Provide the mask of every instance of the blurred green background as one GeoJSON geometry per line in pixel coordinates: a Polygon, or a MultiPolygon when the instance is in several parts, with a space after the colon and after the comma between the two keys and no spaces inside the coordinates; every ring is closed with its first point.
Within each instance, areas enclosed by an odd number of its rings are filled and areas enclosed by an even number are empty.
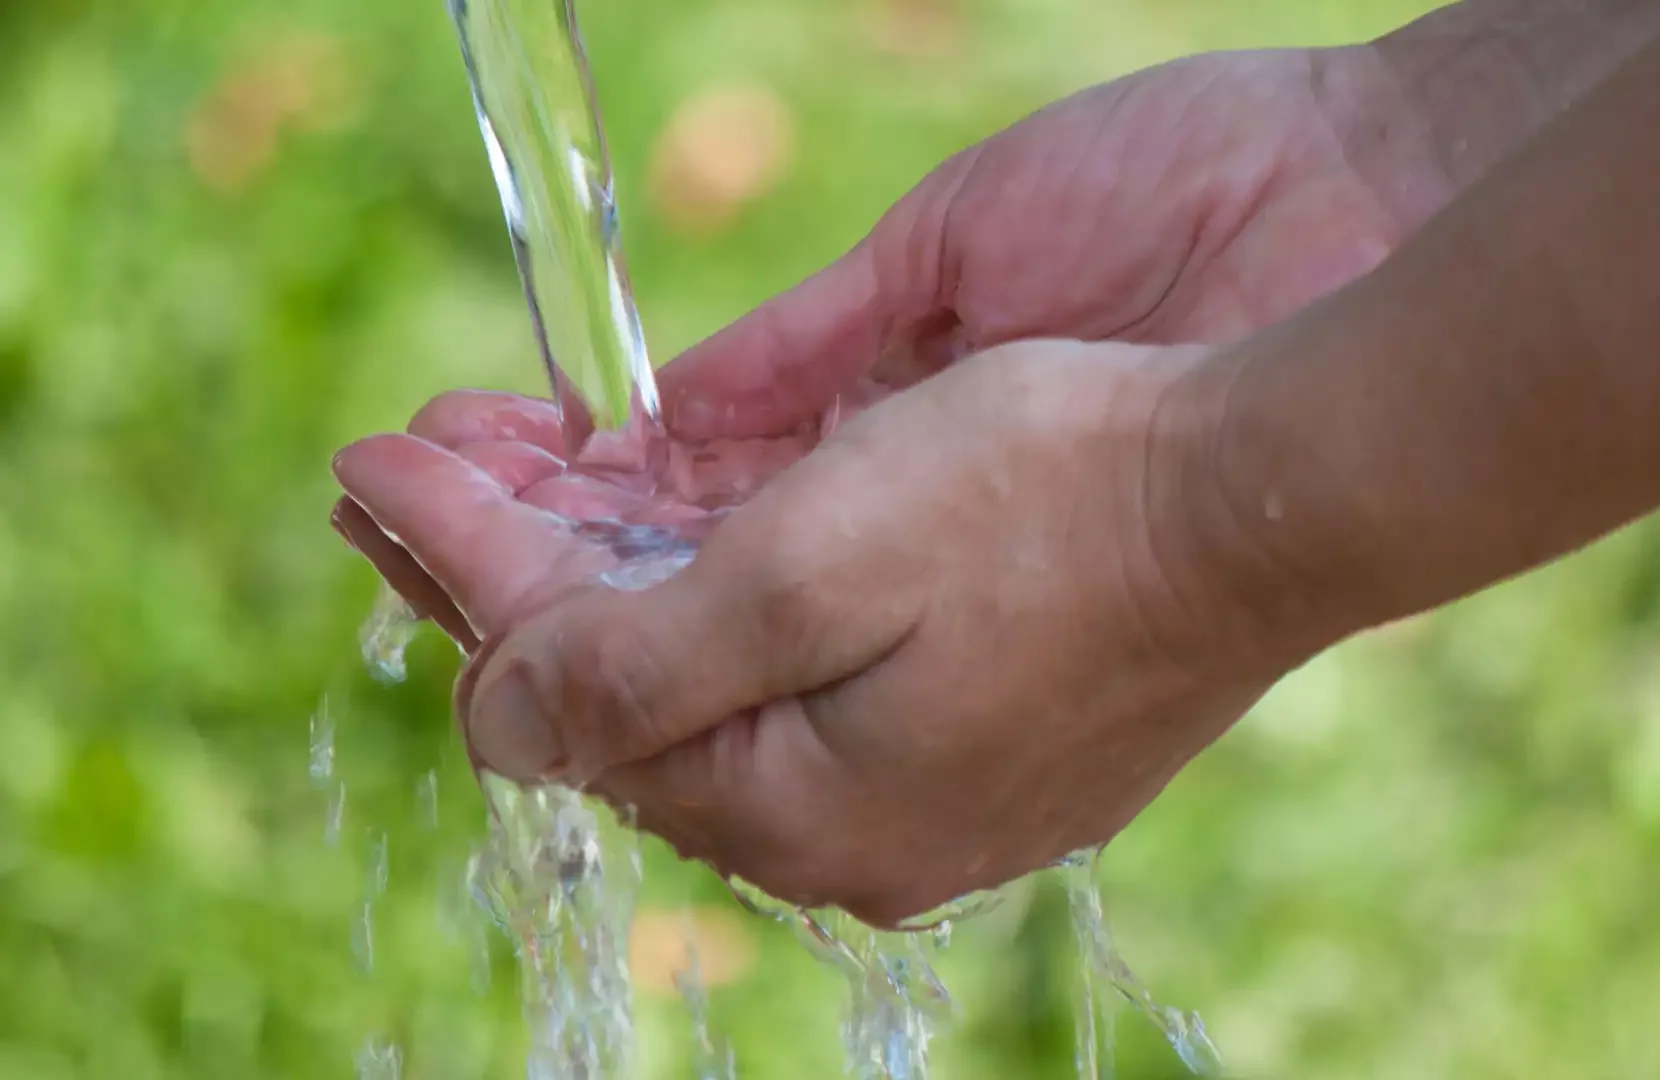
{"type": "MultiPolygon", "coordinates": [[[[516,1077],[521,1035],[508,960],[498,947],[489,990],[475,990],[474,951],[440,927],[482,809],[448,725],[449,648],[421,637],[406,685],[382,688],[357,670],[355,636],[375,583],[327,529],[330,453],[359,434],[400,425],[427,397],[454,385],[534,387],[540,378],[449,25],[439,0],[61,1],[0,6],[0,1022],[0,1079],[345,1078],[366,1035],[394,1032],[419,1080],[516,1077]],[[323,841],[326,798],[307,779],[307,718],[330,693],[349,798],[341,847],[323,841]],[[390,833],[390,892],[378,909],[373,975],[352,960],[370,837],[390,833]],[[437,769],[438,825],[429,823],[417,790],[437,769]]],[[[1640,529],[1534,578],[1348,646],[1301,673],[1187,773],[1108,853],[1107,898],[1128,959],[1164,1000],[1198,1008],[1239,1076],[1381,1077],[1659,1076],[1660,916],[1660,548],[1640,529]]],[[[1379,32],[1430,6],[1424,0],[613,0],[588,4],[587,34],[611,134],[629,252],[653,349],[663,358],[838,254],[937,160],[1066,91],[1198,48],[1337,42],[1379,32]]],[[[782,933],[737,916],[712,878],[652,850],[637,955],[645,1016],[641,1077],[689,1077],[686,1018],[664,985],[683,908],[696,913],[719,1027],[735,1041],[743,1076],[803,1080],[839,1076],[838,985],[782,933]]],[[[1070,1076],[1071,947],[1057,886],[1040,880],[965,935],[945,967],[964,1009],[960,1027],[937,1045],[941,1078],[1070,1076]]],[[[1176,1060],[1133,1020],[1124,1022],[1122,1077],[1175,1077],[1176,1060]]]]}

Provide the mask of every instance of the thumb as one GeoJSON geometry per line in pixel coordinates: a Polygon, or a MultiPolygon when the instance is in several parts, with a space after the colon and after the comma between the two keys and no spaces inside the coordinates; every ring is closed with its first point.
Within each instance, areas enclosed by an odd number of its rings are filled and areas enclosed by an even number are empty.
{"type": "Polygon", "coordinates": [[[787,498],[765,498],[782,490],[773,488],[715,529],[693,562],[666,582],[638,592],[596,586],[565,597],[514,628],[488,655],[469,694],[457,704],[470,746],[479,763],[513,780],[527,781],[555,776],[578,784],[618,765],[647,759],[749,710],[802,695],[863,670],[891,651],[915,622],[889,589],[886,602],[872,604],[858,552],[826,539],[844,534],[812,524],[811,507],[787,498]]]}

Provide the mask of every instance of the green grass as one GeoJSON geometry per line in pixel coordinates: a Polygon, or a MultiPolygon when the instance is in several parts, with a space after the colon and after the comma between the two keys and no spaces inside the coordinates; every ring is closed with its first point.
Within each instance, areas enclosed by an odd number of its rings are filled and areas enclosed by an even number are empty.
{"type": "MultiPolygon", "coordinates": [[[[474,993],[468,950],[440,933],[437,912],[482,809],[448,723],[445,689],[456,659],[440,641],[418,641],[410,683],[388,690],[354,670],[355,633],[375,584],[327,530],[330,453],[354,436],[401,424],[429,396],[453,385],[536,387],[540,376],[447,20],[438,0],[82,3],[0,8],[0,870],[0,1078],[7,1080],[246,1080],[348,1076],[353,1050],[372,1029],[400,1032],[421,1080],[514,1077],[519,1032],[506,955],[488,994],[474,993]],[[322,843],[324,800],[306,780],[307,715],[332,692],[350,798],[345,848],[322,843]],[[349,943],[369,829],[391,832],[391,877],[373,978],[354,970],[349,943]],[[312,97],[262,145],[289,69],[312,97]],[[422,828],[414,789],[429,768],[440,771],[440,828],[422,828]]],[[[1180,780],[1108,855],[1109,901],[1126,953],[1163,998],[1203,1010],[1224,1053],[1247,1077],[1640,1076],[1660,1074],[1651,1005],[1660,988],[1660,616],[1660,565],[1652,531],[1639,531],[1437,617],[1354,643],[1297,676],[1180,780]]],[[[588,36],[612,137],[630,259],[654,352],[662,358],[833,257],[939,158],[1071,88],[1198,47],[1334,41],[1382,30],[1420,5],[1279,0],[963,0],[956,49],[904,60],[871,47],[861,3],[814,0],[617,0],[589,5],[588,36]],[[793,156],[780,182],[717,232],[686,235],[655,202],[647,172],[656,136],[688,95],[734,79],[771,87],[794,120],[793,156]]],[[[947,971],[964,1005],[960,1029],[940,1045],[939,1076],[961,1080],[1069,1075],[1070,942],[1057,889],[1045,882],[968,934],[947,971]]],[[[757,951],[714,1002],[749,1077],[807,1080],[838,1075],[836,983],[779,932],[740,922],[757,951]]],[[[646,1000],[642,1077],[686,1077],[683,1021],[673,1000],[646,1000]]],[[[720,885],[652,850],[647,907],[723,904],[720,885]]],[[[1122,1077],[1175,1077],[1175,1058],[1126,1022],[1122,1077]]]]}

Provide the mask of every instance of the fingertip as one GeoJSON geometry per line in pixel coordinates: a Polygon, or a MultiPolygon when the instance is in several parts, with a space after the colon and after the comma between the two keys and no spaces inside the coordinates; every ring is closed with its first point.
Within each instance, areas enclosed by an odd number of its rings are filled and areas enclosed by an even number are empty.
{"type": "Polygon", "coordinates": [[[381,433],[362,438],[346,446],[336,453],[331,464],[336,479],[350,492],[352,488],[390,468],[396,468],[409,462],[412,454],[418,454],[421,448],[430,445],[407,435],[392,433],[381,433]]]}
{"type": "Polygon", "coordinates": [[[478,491],[492,496],[507,493],[507,486],[459,453],[412,435],[385,432],[362,439],[343,449],[334,459],[335,476],[348,496],[378,517],[387,504],[424,496],[427,492],[464,481],[478,491]]]}
{"type": "Polygon", "coordinates": [[[334,503],[329,514],[329,523],[331,527],[347,544],[355,549],[356,545],[353,542],[344,522],[344,504],[347,500],[343,498],[334,503]]]}

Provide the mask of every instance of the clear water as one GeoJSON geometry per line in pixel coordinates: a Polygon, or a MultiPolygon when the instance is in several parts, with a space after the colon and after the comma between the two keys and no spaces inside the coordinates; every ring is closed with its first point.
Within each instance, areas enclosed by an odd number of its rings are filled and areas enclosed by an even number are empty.
{"type": "Polygon", "coordinates": [[[591,806],[572,790],[555,786],[523,788],[490,775],[483,778],[490,815],[489,840],[469,864],[468,881],[474,896],[516,948],[521,974],[521,999],[531,1038],[528,1080],[602,1080],[626,1076],[634,1039],[627,948],[642,867],[635,832],[626,828],[605,829],[591,806]]]}
{"type": "Polygon", "coordinates": [[[1074,853],[1056,868],[1065,886],[1079,959],[1079,989],[1075,1004],[1075,1062],[1079,1080],[1102,1080],[1113,1075],[1116,1007],[1121,999],[1154,1024],[1192,1074],[1207,1077],[1221,1076],[1223,1064],[1198,1015],[1159,1004],[1125,963],[1114,942],[1106,920],[1098,876],[1099,852],[1074,853]]]}
{"type": "Polygon", "coordinates": [[[969,916],[996,902],[995,896],[972,897],[933,914],[914,930],[897,933],[880,933],[837,910],[809,911],[779,901],[735,877],[728,882],[736,899],[751,913],[789,925],[811,953],[843,975],[849,987],[847,1010],[841,1029],[847,1075],[855,1080],[921,1080],[928,1074],[928,1044],[953,1015],[953,1001],[933,966],[932,957],[949,944],[952,921],[969,916]]]}
{"type": "Polygon", "coordinates": [[[359,634],[360,646],[364,662],[377,679],[387,683],[402,682],[407,673],[405,654],[419,624],[415,613],[399,595],[388,587],[383,587],[368,618],[359,634]]]}
{"type": "Polygon", "coordinates": [[[687,1008],[694,1038],[692,1063],[695,1080],[737,1080],[736,1061],[730,1045],[711,1029],[707,996],[702,983],[698,959],[692,935],[687,934],[689,962],[685,969],[675,974],[675,986],[687,1008]]]}
{"type": "MultiPolygon", "coordinates": [[[[314,788],[326,796],[324,840],[331,848],[339,845],[345,819],[346,787],[337,770],[336,722],[326,695],[310,721],[308,774],[314,788]]],[[[375,907],[389,885],[388,838],[385,832],[371,833],[360,906],[351,926],[351,950],[357,970],[364,975],[372,974],[375,966],[375,907]]],[[[403,1050],[395,1041],[378,1034],[367,1037],[354,1058],[356,1080],[401,1080],[403,1073],[403,1050]]],[[[378,610],[363,630],[364,655],[366,660],[389,646],[378,640],[369,640],[389,634],[400,635],[405,641],[414,632],[413,616],[407,625],[380,618],[378,610]]],[[[371,662],[371,669],[381,676],[381,669],[371,662]]],[[[402,668],[398,665],[396,677],[402,678],[402,668]]],[[[396,647],[401,662],[401,645],[396,647]]]]}
{"type": "Polygon", "coordinates": [[[346,791],[344,782],[336,777],[335,721],[330,710],[329,700],[326,696],[310,721],[310,749],[308,771],[313,787],[324,793],[327,800],[323,837],[330,848],[338,845],[344,820],[346,791]]]}
{"type": "Polygon", "coordinates": [[[539,347],[558,401],[568,409],[581,409],[602,432],[624,428],[637,414],[654,421],[658,406],[655,382],[621,255],[612,176],[590,74],[572,0],[446,0],[459,36],[477,113],[539,347]]]}
{"type": "MultiPolygon", "coordinates": [[[[572,0],[447,0],[530,316],[533,335],[569,433],[608,442],[607,468],[629,470],[651,482],[664,453],[656,386],[620,251],[615,198],[601,123],[572,0]]],[[[637,837],[573,791],[555,786],[526,789],[483,775],[489,825],[485,841],[465,867],[465,895],[513,944],[519,959],[522,1004],[531,1039],[528,1080],[616,1080],[627,1075],[633,1034],[627,943],[641,871],[637,837]]],[[[845,977],[849,992],[842,1030],[848,1075],[856,1080],[924,1080],[930,1042],[952,1019],[953,1001],[933,966],[954,925],[997,901],[995,894],[970,898],[897,933],[878,933],[837,911],[803,911],[734,880],[733,893],[751,912],[789,924],[810,951],[845,977]]],[[[1091,855],[1062,864],[1080,957],[1077,1066],[1081,1080],[1110,1076],[1115,1008],[1125,1000],[1155,1023],[1193,1073],[1214,1074],[1220,1066],[1198,1018],[1158,1006],[1123,963],[1107,930],[1091,855]]],[[[690,561],[694,542],[653,525],[581,523],[621,557],[604,581],[615,588],[641,588],[660,581],[690,561]]],[[[379,600],[360,636],[364,660],[380,679],[400,682],[416,619],[389,590],[379,600]]],[[[694,1033],[693,1069],[699,1080],[735,1080],[737,1063],[711,1024],[695,964],[677,980],[694,1033]]],[[[329,834],[338,839],[345,787],[333,778],[332,724],[324,712],[313,730],[312,780],[332,791],[329,834]]],[[[356,947],[365,969],[373,966],[374,906],[387,881],[383,842],[372,845],[356,947]]],[[[358,1056],[358,1080],[390,1080],[403,1070],[398,1046],[373,1037],[358,1056]]],[[[440,901],[439,921],[446,932],[472,935],[477,928],[453,898],[440,901]]],[[[417,795],[429,820],[437,805],[431,777],[417,795]]],[[[487,953],[480,943],[479,986],[489,979],[487,953]]]]}
{"type": "Polygon", "coordinates": [[[403,1072],[402,1050],[394,1043],[377,1037],[367,1040],[356,1056],[356,1080],[402,1080],[403,1072]]]}

